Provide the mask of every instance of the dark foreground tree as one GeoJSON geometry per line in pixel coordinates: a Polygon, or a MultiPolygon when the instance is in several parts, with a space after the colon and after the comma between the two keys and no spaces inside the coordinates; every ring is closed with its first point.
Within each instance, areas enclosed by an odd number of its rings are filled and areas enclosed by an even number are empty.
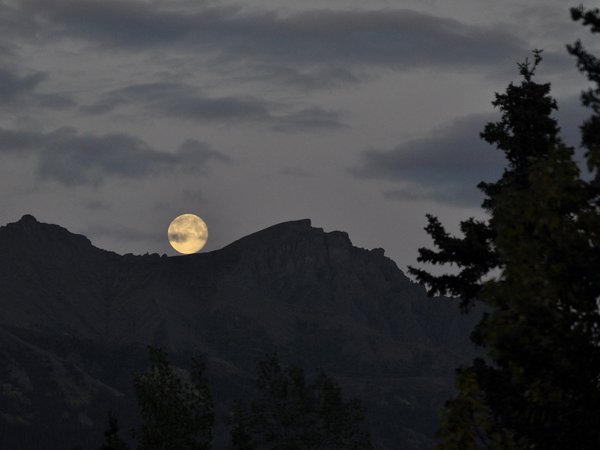
{"type": "Polygon", "coordinates": [[[301,368],[293,366],[282,368],[276,355],[270,355],[257,363],[257,376],[258,398],[250,404],[249,410],[237,403],[231,423],[231,439],[229,449],[234,450],[271,449],[286,450],[334,450],[338,449],[359,450],[372,448],[368,434],[364,429],[364,409],[357,399],[344,400],[338,385],[321,371],[312,382],[307,381],[304,372],[301,368]]]}
{"type": "MultiPolygon", "coordinates": [[[[593,176],[591,182],[582,177],[573,157],[574,151],[561,141],[558,126],[552,115],[557,106],[550,94],[550,84],[533,81],[541,53],[536,50],[534,62],[519,65],[522,81],[516,85],[511,83],[503,94],[497,94],[493,105],[501,111],[501,120],[486,126],[480,137],[504,152],[508,163],[501,178],[496,183],[481,183],[479,187],[485,195],[483,206],[490,218],[486,221],[466,220],[460,224],[464,237],[451,237],[436,218],[429,216],[427,229],[437,249],[420,249],[419,261],[434,264],[455,264],[460,271],[453,275],[434,276],[422,269],[410,268],[410,272],[434,294],[460,296],[463,311],[468,311],[475,301],[485,303],[487,312],[472,333],[472,340],[487,351],[487,359],[477,358],[472,364],[457,371],[456,386],[459,394],[443,408],[439,433],[441,449],[600,449],[600,316],[598,308],[600,292],[600,191],[598,183],[600,120],[594,115],[583,128],[587,162],[593,176]]],[[[579,63],[594,82],[600,81],[600,65],[578,46],[579,63]]],[[[596,115],[600,110],[596,89],[584,95],[584,103],[592,106],[596,115]]],[[[600,22],[596,11],[593,17],[598,30],[600,22]]]]}
{"type": "Polygon", "coordinates": [[[209,450],[212,444],[213,406],[204,371],[204,365],[196,359],[192,359],[192,369],[189,382],[182,379],[170,365],[166,354],[161,348],[150,346],[149,349],[151,365],[147,372],[136,376],[134,380],[135,389],[138,399],[142,424],[135,434],[139,450],[209,450]]]}
{"type": "Polygon", "coordinates": [[[105,440],[104,444],[97,450],[129,450],[129,448],[125,441],[120,437],[119,430],[118,421],[116,417],[111,414],[110,413],[109,417],[107,430],[104,432],[105,440]]]}
{"type": "MultiPolygon", "coordinates": [[[[364,429],[364,409],[357,399],[344,400],[338,385],[321,371],[311,383],[307,382],[302,369],[294,366],[282,370],[276,355],[266,357],[257,364],[257,382],[259,395],[247,410],[241,401],[236,402],[230,424],[230,450],[274,449],[287,450],[368,450],[372,448],[368,434],[364,429]]],[[[204,372],[204,365],[193,358],[193,368],[189,382],[184,380],[169,363],[166,352],[157,347],[149,346],[151,364],[146,373],[135,376],[134,383],[140,409],[141,425],[134,433],[138,450],[208,450],[212,447],[213,406],[204,372]]],[[[105,444],[97,450],[128,450],[126,443],[121,439],[116,418],[110,415],[108,428],[105,432],[105,444]]]]}
{"type": "MultiPolygon", "coordinates": [[[[134,434],[138,450],[210,450],[212,445],[212,427],[214,419],[213,406],[206,377],[204,364],[196,359],[192,359],[192,369],[189,382],[184,380],[169,363],[166,352],[159,347],[148,346],[150,366],[146,373],[135,375],[134,384],[140,410],[141,424],[134,434]]],[[[120,435],[117,419],[111,414],[105,436],[105,443],[97,450],[130,450],[120,435]]]]}

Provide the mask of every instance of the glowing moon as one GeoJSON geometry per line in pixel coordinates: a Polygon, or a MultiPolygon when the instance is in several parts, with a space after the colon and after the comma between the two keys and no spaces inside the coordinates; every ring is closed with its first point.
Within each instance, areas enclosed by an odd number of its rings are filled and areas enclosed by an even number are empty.
{"type": "Polygon", "coordinates": [[[184,254],[192,254],[197,252],[203,248],[208,238],[208,231],[206,223],[199,217],[193,214],[184,214],[175,218],[168,227],[168,238],[171,245],[177,252],[184,254]]]}

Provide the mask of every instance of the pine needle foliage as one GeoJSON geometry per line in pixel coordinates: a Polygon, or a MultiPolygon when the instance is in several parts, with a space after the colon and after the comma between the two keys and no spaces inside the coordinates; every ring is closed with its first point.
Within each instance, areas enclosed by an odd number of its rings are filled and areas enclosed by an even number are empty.
{"type": "MultiPolygon", "coordinates": [[[[501,113],[500,120],[486,125],[480,137],[504,153],[507,163],[501,178],[495,182],[482,182],[478,186],[485,196],[482,206],[490,219],[481,221],[470,219],[461,222],[462,237],[451,236],[436,217],[429,216],[426,230],[432,238],[435,249],[420,248],[418,262],[459,267],[456,274],[432,275],[426,269],[410,267],[409,272],[427,287],[430,294],[460,297],[462,310],[467,313],[475,303],[484,303],[486,312],[472,333],[472,340],[488,354],[457,370],[456,397],[448,401],[442,411],[439,432],[439,450],[508,449],[585,449],[600,448],[600,243],[600,83],[600,61],[591,55],[577,42],[568,48],[578,59],[578,66],[596,86],[582,94],[583,103],[592,108],[593,115],[582,125],[582,140],[591,177],[583,177],[574,159],[574,150],[562,141],[558,124],[552,115],[558,105],[550,93],[550,83],[537,83],[534,76],[542,60],[541,51],[535,50],[533,60],[519,64],[520,83],[511,83],[492,103],[501,113]]],[[[600,31],[599,10],[586,11],[579,8],[572,11],[573,18],[591,26],[593,32],[600,31]]]]}
{"type": "Polygon", "coordinates": [[[281,367],[278,356],[271,354],[257,362],[257,380],[258,396],[246,409],[242,403],[237,403],[232,420],[230,450],[248,450],[261,449],[286,450],[372,450],[369,434],[364,425],[365,413],[361,402],[355,399],[345,400],[337,383],[323,372],[319,372],[312,381],[306,379],[303,369],[293,365],[286,368],[281,367]]]}
{"type": "Polygon", "coordinates": [[[166,352],[159,347],[149,346],[150,366],[146,373],[137,375],[133,381],[138,400],[142,425],[135,432],[135,438],[138,444],[138,450],[209,450],[212,446],[212,427],[214,419],[213,407],[203,363],[196,359],[192,359],[192,369],[189,382],[183,379],[170,364],[166,352]]]}

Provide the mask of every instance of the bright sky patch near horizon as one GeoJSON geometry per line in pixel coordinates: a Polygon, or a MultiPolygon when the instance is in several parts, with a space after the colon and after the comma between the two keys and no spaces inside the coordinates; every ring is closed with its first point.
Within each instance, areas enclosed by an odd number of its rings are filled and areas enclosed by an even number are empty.
{"type": "Polygon", "coordinates": [[[564,47],[581,36],[589,48],[600,48],[598,39],[570,20],[569,5],[560,0],[517,0],[495,4],[474,0],[374,1],[342,0],[257,0],[253,2],[161,0],[0,0],[0,109],[0,223],[14,222],[25,213],[89,236],[96,246],[122,253],[174,253],[164,238],[164,225],[181,210],[204,211],[212,232],[206,250],[220,248],[240,237],[282,221],[309,218],[317,228],[347,231],[355,245],[368,248],[383,247],[402,269],[416,261],[418,247],[430,244],[424,228],[426,212],[436,215],[454,231],[462,218],[481,215],[477,182],[495,180],[504,165],[499,153],[479,140],[485,122],[499,118],[489,102],[512,80],[518,80],[517,65],[537,47],[545,50],[537,79],[551,82],[560,108],[558,118],[568,143],[578,144],[578,126],[588,113],[579,106],[579,92],[588,85],[564,47]]]}

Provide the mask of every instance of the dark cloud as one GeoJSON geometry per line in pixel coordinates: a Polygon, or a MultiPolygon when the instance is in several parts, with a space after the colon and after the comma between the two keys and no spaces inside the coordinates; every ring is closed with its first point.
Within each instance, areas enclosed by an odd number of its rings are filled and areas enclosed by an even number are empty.
{"type": "Polygon", "coordinates": [[[14,130],[9,130],[0,128],[0,153],[22,153],[37,149],[42,145],[44,137],[41,133],[28,131],[14,130]]]}
{"type": "Polygon", "coordinates": [[[141,178],[163,172],[165,168],[173,165],[175,156],[166,153],[153,150],[144,142],[125,134],[112,134],[103,136],[83,135],[77,135],[73,133],[59,140],[49,143],[41,154],[38,170],[41,179],[56,180],[66,185],[78,185],[87,184],[98,185],[102,183],[107,174],[123,178],[141,178]]]}
{"type": "Polygon", "coordinates": [[[213,161],[225,164],[232,164],[232,159],[216,151],[211,149],[207,143],[198,141],[194,139],[188,139],[180,146],[176,155],[175,163],[185,172],[196,173],[199,169],[204,171],[209,163],[213,161]]]}
{"type": "Polygon", "coordinates": [[[505,162],[502,153],[481,140],[479,135],[487,122],[498,119],[497,115],[489,114],[479,114],[462,118],[444,127],[432,131],[431,136],[407,142],[391,150],[368,150],[363,153],[360,165],[350,171],[357,177],[369,179],[388,180],[400,184],[399,188],[384,191],[385,196],[390,199],[420,200],[427,199],[456,204],[472,204],[480,199],[476,186],[480,181],[493,181],[501,175],[505,162]]]}
{"type": "MultiPolygon", "coordinates": [[[[500,119],[498,113],[467,116],[433,131],[431,136],[407,142],[389,150],[368,150],[363,152],[361,163],[350,171],[357,177],[367,179],[387,180],[398,183],[401,187],[384,190],[383,194],[387,199],[416,200],[433,200],[441,202],[465,205],[475,205],[483,198],[475,186],[481,181],[494,181],[499,177],[506,162],[501,152],[480,139],[479,135],[486,123],[500,119]]],[[[590,111],[581,106],[578,96],[558,100],[558,111],[554,114],[561,128],[561,136],[568,146],[578,147],[580,139],[579,127],[590,111]]],[[[582,151],[576,151],[576,158],[580,163],[580,167],[584,169],[582,151]]]]}
{"type": "Polygon", "coordinates": [[[175,153],[168,153],[154,149],[144,141],[127,134],[119,133],[108,134],[99,136],[91,134],[78,134],[74,129],[64,128],[48,134],[24,131],[0,130],[0,153],[25,153],[34,154],[38,160],[37,173],[40,179],[56,181],[65,185],[100,185],[109,177],[128,179],[140,179],[155,175],[172,173],[176,171],[203,173],[212,161],[227,163],[232,162],[229,158],[211,149],[207,144],[193,140],[185,141],[175,153]]]}
{"type": "Polygon", "coordinates": [[[200,95],[195,88],[183,84],[162,82],[131,85],[125,88],[117,89],[104,94],[100,100],[94,104],[83,108],[83,111],[94,114],[109,112],[120,106],[128,104],[138,104],[146,109],[168,115],[192,120],[217,121],[264,120],[269,114],[268,104],[260,100],[249,97],[245,98],[227,97],[212,98],[200,95]]]}
{"type": "Polygon", "coordinates": [[[0,67],[0,105],[5,108],[9,107],[12,109],[19,106],[36,106],[53,109],[62,109],[68,107],[73,106],[73,101],[67,96],[63,94],[47,94],[36,92],[40,84],[47,78],[47,74],[40,72],[36,72],[25,75],[20,75],[14,70],[4,67],[0,67]]]}
{"type": "Polygon", "coordinates": [[[176,232],[169,232],[168,235],[169,240],[173,242],[180,243],[184,243],[188,241],[189,237],[186,233],[176,232]]]}
{"type": "Polygon", "coordinates": [[[183,45],[203,54],[213,56],[221,63],[245,61],[254,64],[296,65],[327,67],[316,71],[320,79],[338,76],[350,79],[355,76],[346,72],[348,66],[372,66],[404,70],[423,67],[439,67],[462,69],[468,67],[497,66],[527,53],[530,49],[524,42],[500,26],[483,26],[467,24],[460,21],[405,9],[385,9],[368,11],[348,10],[314,10],[284,15],[269,11],[258,12],[231,6],[218,6],[206,2],[188,10],[169,8],[165,2],[146,2],[131,0],[53,0],[21,0],[19,14],[34,18],[37,30],[36,37],[61,37],[75,38],[117,49],[141,50],[166,46],[183,45]]]}
{"type": "Polygon", "coordinates": [[[45,77],[42,73],[36,73],[24,76],[19,76],[16,73],[5,68],[0,68],[0,101],[4,103],[13,101],[21,95],[29,93],[34,90],[45,77]]]}
{"type": "Polygon", "coordinates": [[[137,105],[150,112],[180,119],[204,122],[241,123],[252,123],[265,125],[276,131],[295,131],[338,128],[343,126],[339,119],[339,114],[316,107],[285,113],[276,114],[272,111],[283,106],[249,96],[239,97],[232,96],[224,97],[210,97],[202,95],[198,90],[191,86],[178,83],[158,82],[133,85],[106,93],[94,104],[83,107],[82,111],[91,114],[104,114],[126,105],[137,105]]]}
{"type": "Polygon", "coordinates": [[[410,186],[397,189],[392,189],[383,191],[384,198],[391,200],[416,201],[435,201],[441,203],[445,203],[462,206],[476,206],[480,205],[483,199],[483,194],[473,185],[468,186],[460,183],[439,185],[432,184],[428,186],[418,183],[414,183],[410,186]]]}

